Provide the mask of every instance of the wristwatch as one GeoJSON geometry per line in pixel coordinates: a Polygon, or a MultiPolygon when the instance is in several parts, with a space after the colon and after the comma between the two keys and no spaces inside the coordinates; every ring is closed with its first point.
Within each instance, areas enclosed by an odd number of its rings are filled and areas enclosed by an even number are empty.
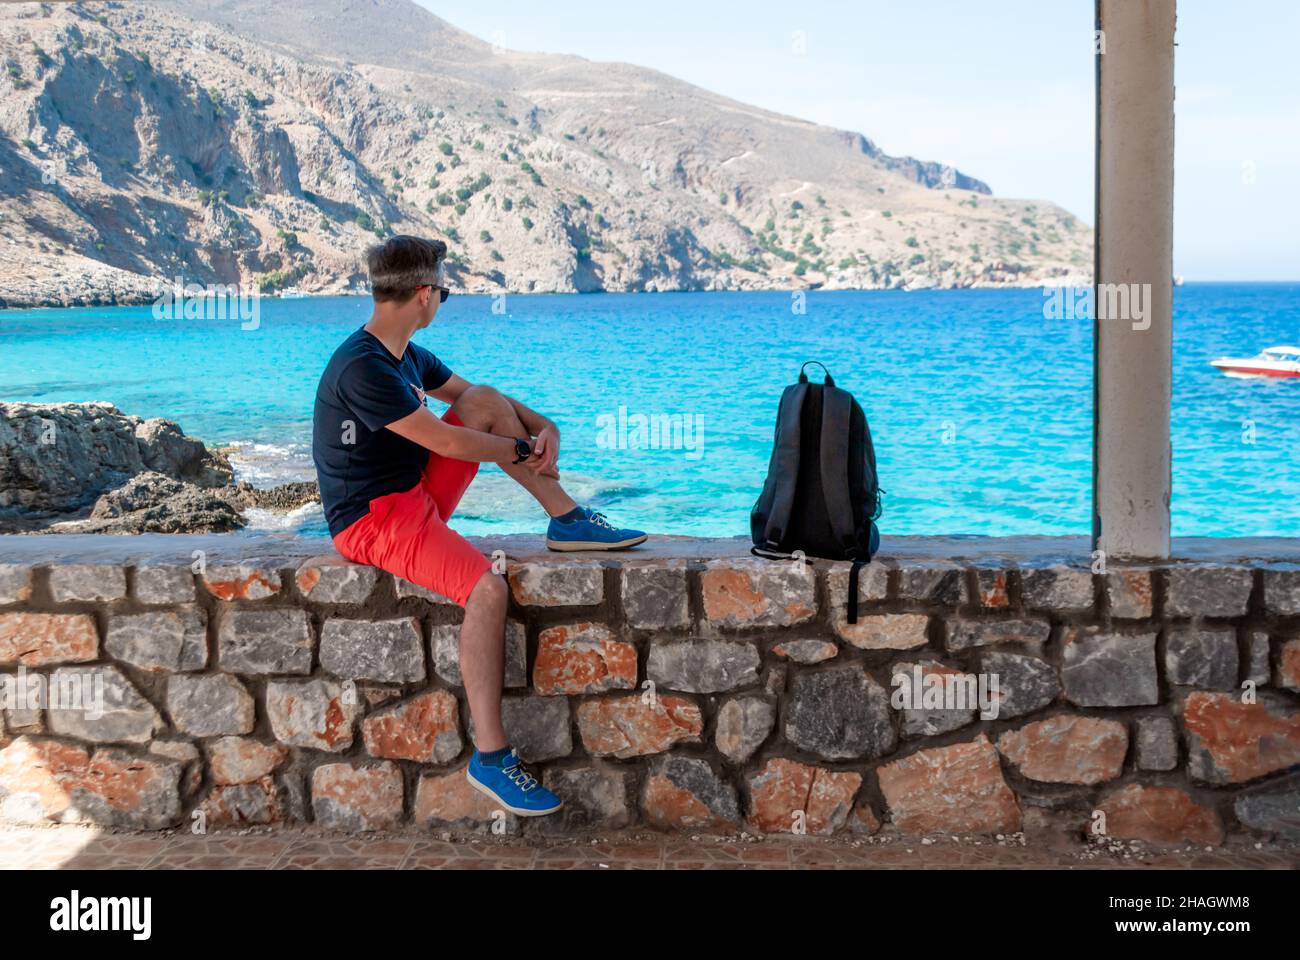
{"type": "Polygon", "coordinates": [[[522,464],[532,456],[532,448],[529,442],[523,439],[515,439],[516,459],[512,464],[516,465],[522,464]]]}

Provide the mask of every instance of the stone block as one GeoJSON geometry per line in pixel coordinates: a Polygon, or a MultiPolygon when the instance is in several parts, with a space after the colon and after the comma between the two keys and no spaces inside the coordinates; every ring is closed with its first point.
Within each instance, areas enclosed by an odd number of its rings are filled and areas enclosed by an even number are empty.
{"type": "Polygon", "coordinates": [[[210,594],[221,601],[255,601],[269,598],[280,593],[282,588],[281,574],[277,567],[255,563],[245,563],[236,565],[205,568],[200,578],[210,594]]]}
{"type": "Polygon", "coordinates": [[[340,678],[400,684],[422,681],[426,675],[422,637],[419,624],[414,618],[374,621],[331,618],[322,626],[320,646],[320,662],[323,669],[340,678]]]}
{"type": "Polygon", "coordinates": [[[52,597],[57,603],[112,601],[126,599],[127,591],[125,569],[120,566],[76,564],[52,566],[49,571],[49,586],[52,597]]]}
{"type": "Polygon", "coordinates": [[[329,752],[339,752],[349,748],[353,741],[353,725],[360,712],[355,693],[332,681],[316,679],[303,681],[270,681],[266,689],[266,706],[272,732],[278,742],[291,747],[300,747],[329,752]]]}
{"type": "Polygon", "coordinates": [[[1230,628],[1174,627],[1169,630],[1166,642],[1165,671],[1167,680],[1172,684],[1210,689],[1231,690],[1237,686],[1238,664],[1238,651],[1236,631],[1230,628]]]}
{"type": "Polygon", "coordinates": [[[580,735],[587,752],[594,756],[624,759],[663,753],[682,742],[698,742],[703,730],[703,717],[697,704],[679,697],[647,694],[587,700],[579,706],[577,715],[580,735]]]}
{"type": "Polygon", "coordinates": [[[1004,780],[996,750],[985,735],[971,742],[923,750],[880,767],[876,773],[894,825],[905,834],[958,833],[991,834],[1018,832],[1021,826],[1021,813],[1015,796],[1004,780]]]}
{"type": "Polygon", "coordinates": [[[362,722],[362,734],[367,753],[372,757],[395,760],[407,760],[424,764],[443,764],[452,761],[460,754],[463,747],[459,724],[459,711],[457,699],[447,691],[435,690],[419,694],[406,701],[367,717],[362,722]]]}
{"type": "Polygon", "coordinates": [[[1128,731],[1125,725],[1115,721],[1075,715],[1058,715],[1002,734],[997,741],[998,750],[1029,779],[1049,783],[1096,785],[1121,776],[1128,747],[1128,731]]]}
{"type": "Polygon", "coordinates": [[[749,828],[763,834],[796,833],[817,836],[831,836],[844,828],[854,807],[854,800],[862,784],[862,776],[856,772],[838,771],[807,765],[783,758],[773,758],[748,776],[747,783],[750,800],[748,822],[749,828]]]}
{"type": "Polygon", "coordinates": [[[647,662],[647,677],[661,688],[688,693],[722,693],[756,685],[761,660],[755,647],[748,643],[713,640],[686,640],[656,643],[651,646],[647,662]]]}
{"type": "Polygon", "coordinates": [[[99,655],[98,630],[93,616],[85,614],[4,613],[0,615],[0,666],[21,664],[27,667],[38,667],[66,663],[81,663],[96,660],[99,655]]]}
{"type": "Polygon", "coordinates": [[[132,614],[115,615],[110,618],[104,644],[105,652],[115,659],[147,671],[180,673],[201,670],[207,666],[208,657],[206,612],[192,603],[171,610],[132,614]]]}
{"type": "Polygon", "coordinates": [[[324,829],[354,833],[391,829],[402,821],[404,801],[404,785],[401,770],[395,763],[383,763],[359,767],[344,763],[321,765],[313,771],[311,782],[312,808],[316,824],[324,829]]]}
{"type": "Polygon", "coordinates": [[[715,772],[705,759],[669,756],[651,763],[641,797],[641,808],[646,821],[656,828],[668,830],[712,830],[729,831],[742,819],[735,789],[715,772]]]}
{"type": "Polygon", "coordinates": [[[1232,617],[1246,614],[1253,585],[1253,573],[1249,568],[1212,564],[1197,565],[1174,565],[1168,569],[1164,614],[1169,618],[1232,617]]]}
{"type": "Polygon", "coordinates": [[[1159,703],[1159,688],[1156,667],[1156,635],[1152,633],[1125,634],[1101,632],[1095,628],[1070,628],[1065,631],[1062,677],[1066,698],[1076,705],[1088,707],[1112,707],[1153,705],[1159,703]]]}
{"type": "Polygon", "coordinates": [[[683,629],[690,625],[687,572],[687,564],[679,561],[650,564],[628,564],[623,567],[621,577],[621,597],[624,614],[628,626],[634,629],[659,630],[683,629]]]}
{"type": "Polygon", "coordinates": [[[196,737],[207,737],[248,734],[253,730],[255,723],[255,710],[253,698],[236,678],[225,674],[205,675],[170,676],[167,685],[167,708],[173,724],[179,732],[196,737]]]}
{"type": "Polygon", "coordinates": [[[297,588],[304,597],[313,603],[358,605],[366,603],[372,595],[379,580],[380,572],[374,567],[352,564],[337,558],[318,558],[304,562],[297,568],[295,579],[297,588]]]}
{"type": "Polygon", "coordinates": [[[52,733],[95,743],[145,743],[164,728],[162,719],[154,707],[116,666],[60,667],[49,676],[49,694],[51,707],[47,712],[49,726],[52,733]],[[57,701],[59,709],[52,707],[57,701]]]}
{"type": "Polygon", "coordinates": [[[509,583],[515,599],[521,606],[546,608],[555,607],[588,607],[600,604],[604,599],[604,569],[596,564],[576,561],[560,562],[530,562],[517,565],[509,573],[509,583]]]}
{"type": "Polygon", "coordinates": [[[882,756],[893,750],[898,740],[891,715],[889,693],[859,667],[851,666],[819,671],[798,673],[790,680],[790,691],[784,714],[783,732],[786,739],[800,749],[829,760],[870,759],[882,756]]]}
{"type": "Polygon", "coordinates": [[[312,671],[313,639],[306,611],[291,608],[233,609],[223,611],[218,630],[218,666],[229,673],[249,675],[306,675],[312,671]]]}
{"type": "Polygon", "coordinates": [[[194,573],[188,566],[145,566],[136,568],[134,578],[134,596],[142,604],[156,606],[194,603],[196,597],[196,585],[194,573]]]}
{"type": "Polygon", "coordinates": [[[635,690],[637,683],[637,651],[634,645],[617,639],[612,630],[603,624],[591,622],[551,627],[541,631],[533,673],[533,688],[540,696],[593,694],[615,690],[635,690]]]}
{"type": "Polygon", "coordinates": [[[715,735],[715,745],[719,752],[734,764],[742,765],[748,761],[769,737],[775,726],[777,716],[775,706],[769,699],[759,696],[744,696],[727,700],[718,711],[715,735]]]}
{"type": "Polygon", "coordinates": [[[811,566],[794,562],[750,560],[720,560],[707,563],[701,577],[705,618],[714,626],[725,629],[740,629],[760,627],[788,627],[814,620],[817,610],[815,574],[811,566]]]}

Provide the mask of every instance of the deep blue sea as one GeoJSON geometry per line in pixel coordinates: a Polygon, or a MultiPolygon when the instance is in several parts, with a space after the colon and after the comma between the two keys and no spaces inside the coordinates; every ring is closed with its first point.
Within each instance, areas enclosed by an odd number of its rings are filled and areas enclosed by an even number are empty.
{"type": "MultiPolygon", "coordinates": [[[[791,295],[722,293],[507,297],[502,314],[491,297],[453,297],[417,339],[470,381],[492,384],[554,419],[562,429],[562,470],[575,498],[606,511],[616,522],[661,532],[719,537],[748,534],[748,515],[766,473],[778,400],[805,360],[821,360],[866,408],[875,440],[885,501],[885,534],[1088,534],[1091,504],[1092,340],[1089,321],[1045,321],[1041,290],[976,291],[811,293],[804,314],[794,311],[791,295]],[[677,429],[638,433],[639,418],[659,417],[677,429]]],[[[0,311],[0,398],[12,401],[110,401],[129,414],[172,419],[210,445],[232,446],[239,475],[261,486],[311,476],[310,425],[317,378],[335,346],[370,317],[365,298],[262,300],[257,330],[243,330],[238,320],[155,320],[150,307],[0,311]]],[[[1174,413],[1174,529],[1176,535],[1300,535],[1300,381],[1229,380],[1208,365],[1209,359],[1300,341],[1300,284],[1191,284],[1176,290],[1174,413]]],[[[541,531],[542,514],[499,470],[489,466],[461,505],[460,528],[468,534],[541,531]]],[[[321,514],[313,507],[289,518],[257,517],[257,523],[323,533],[321,514]]]]}

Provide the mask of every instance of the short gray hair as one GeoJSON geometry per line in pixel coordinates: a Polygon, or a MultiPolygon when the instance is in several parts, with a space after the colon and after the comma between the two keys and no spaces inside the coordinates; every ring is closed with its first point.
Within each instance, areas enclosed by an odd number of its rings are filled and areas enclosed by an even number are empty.
{"type": "Polygon", "coordinates": [[[388,302],[405,303],[411,300],[421,286],[427,285],[436,276],[447,254],[445,242],[409,236],[396,236],[369,249],[366,256],[373,297],[376,303],[388,302]]]}

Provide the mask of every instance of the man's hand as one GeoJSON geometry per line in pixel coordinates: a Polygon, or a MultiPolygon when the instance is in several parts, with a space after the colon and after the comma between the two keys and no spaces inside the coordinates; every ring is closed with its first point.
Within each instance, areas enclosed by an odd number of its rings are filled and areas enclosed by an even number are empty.
{"type": "Polygon", "coordinates": [[[560,437],[558,429],[553,424],[549,424],[539,432],[535,445],[533,457],[529,459],[529,464],[539,475],[559,479],[558,466],[558,461],[560,454],[560,437]]]}

